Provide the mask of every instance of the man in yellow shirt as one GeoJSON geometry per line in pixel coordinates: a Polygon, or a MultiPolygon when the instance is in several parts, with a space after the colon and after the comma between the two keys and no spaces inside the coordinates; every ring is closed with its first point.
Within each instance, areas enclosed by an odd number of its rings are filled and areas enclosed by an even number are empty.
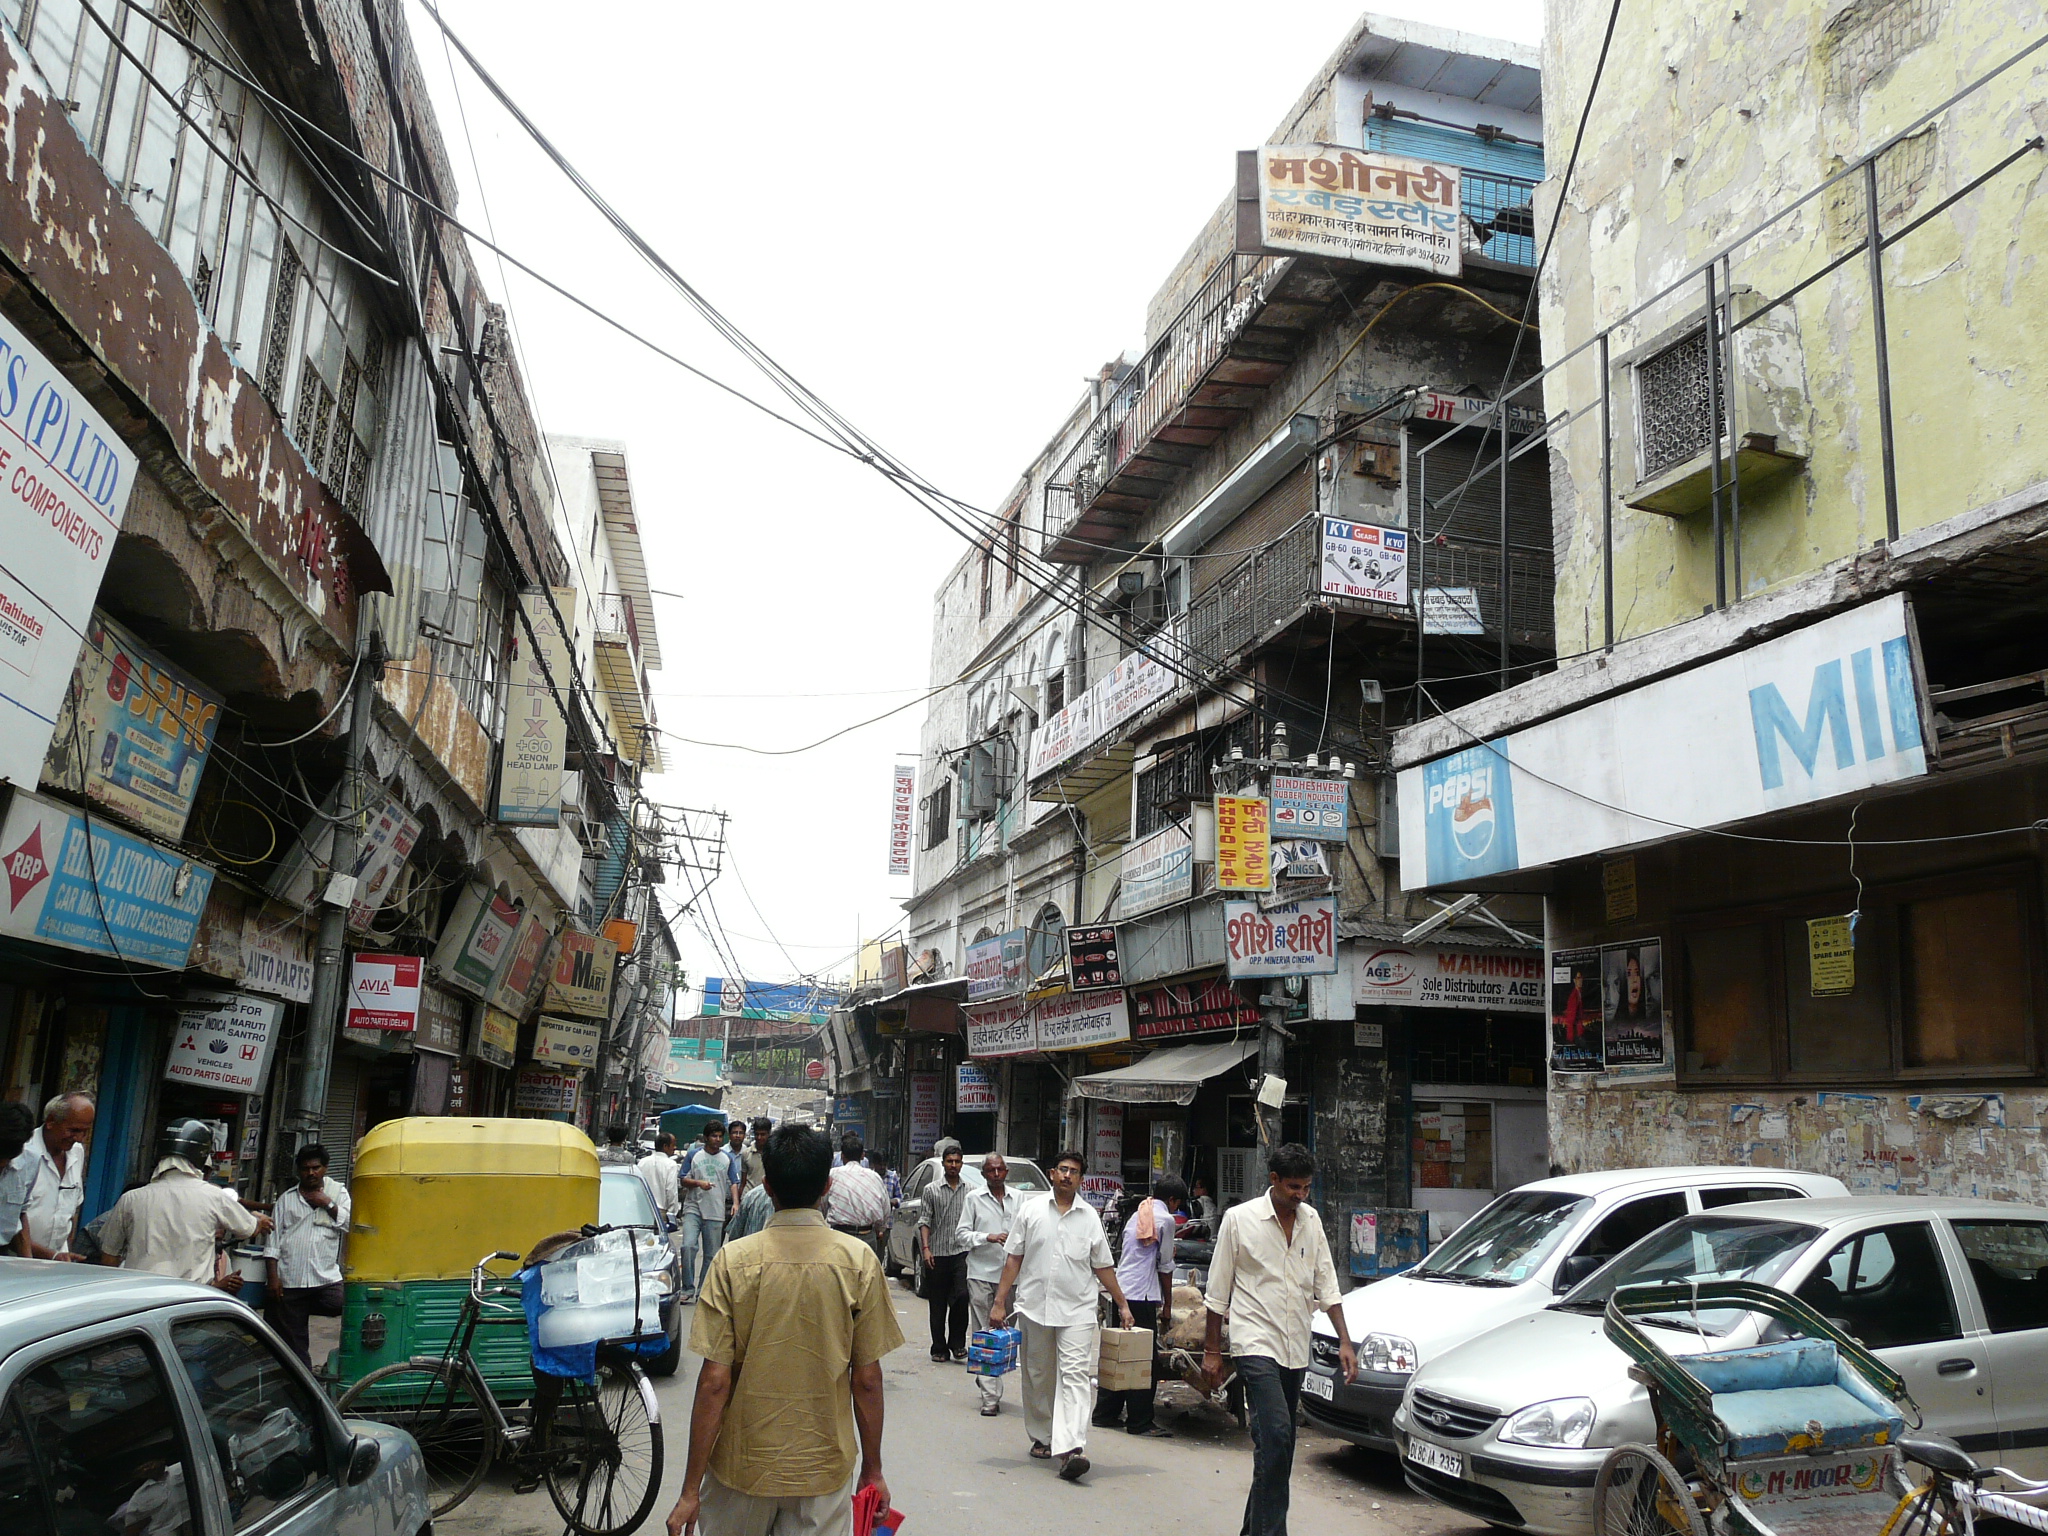
{"type": "Polygon", "coordinates": [[[703,1359],[690,1428],[689,1456],[681,1494],[666,1523],[671,1536],[851,1536],[853,1492],[872,1483],[889,1499],[882,1471],[883,1391],[880,1359],[903,1343],[879,1262],[869,1245],[830,1228],[817,1208],[829,1183],[831,1148],[825,1134],[810,1127],[786,1124],[773,1132],[763,1152],[765,1183],[776,1210],[764,1230],[721,1247],[702,1286],[688,1344],[703,1359]]]}

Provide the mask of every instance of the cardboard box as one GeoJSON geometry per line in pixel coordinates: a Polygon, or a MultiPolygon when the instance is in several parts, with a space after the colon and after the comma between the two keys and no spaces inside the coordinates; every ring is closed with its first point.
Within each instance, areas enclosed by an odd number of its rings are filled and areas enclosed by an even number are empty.
{"type": "Polygon", "coordinates": [[[1098,1364],[1098,1387],[1105,1391],[1131,1391],[1149,1389],[1153,1383],[1154,1333],[1149,1329],[1102,1328],[1100,1332],[1100,1350],[1098,1364]]]}

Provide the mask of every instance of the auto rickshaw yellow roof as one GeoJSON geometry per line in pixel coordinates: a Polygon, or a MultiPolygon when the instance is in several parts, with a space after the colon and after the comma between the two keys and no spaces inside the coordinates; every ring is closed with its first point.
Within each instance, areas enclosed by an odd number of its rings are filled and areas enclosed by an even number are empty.
{"type": "Polygon", "coordinates": [[[368,1131],[356,1145],[352,1179],[378,1175],[455,1176],[471,1174],[500,1176],[539,1175],[597,1176],[599,1168],[595,1146],[582,1130],[553,1120],[469,1117],[407,1117],[380,1123],[368,1131]]]}

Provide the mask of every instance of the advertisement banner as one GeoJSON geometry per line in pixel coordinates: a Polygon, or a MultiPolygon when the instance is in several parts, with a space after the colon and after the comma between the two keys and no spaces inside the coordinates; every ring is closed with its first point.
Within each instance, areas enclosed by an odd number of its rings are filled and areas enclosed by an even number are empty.
{"type": "Polygon", "coordinates": [[[533,1051],[533,1061],[564,1071],[588,1071],[597,1064],[603,1033],[601,1025],[543,1014],[538,1020],[533,1051]]]}
{"type": "Polygon", "coordinates": [[[501,1068],[510,1068],[515,1062],[519,1025],[518,1019],[485,1005],[479,1019],[476,1055],[483,1061],[501,1068]]]}
{"type": "Polygon", "coordinates": [[[541,978],[551,936],[542,920],[535,914],[527,913],[522,918],[490,996],[485,1000],[492,1006],[519,1019],[526,1014],[536,987],[541,978]]]}
{"type": "Polygon", "coordinates": [[[431,958],[441,980],[481,998],[489,997],[521,920],[521,913],[509,903],[477,886],[466,886],[431,958]]]}
{"type": "Polygon", "coordinates": [[[1924,775],[1923,684],[1916,674],[1905,596],[1895,594],[1738,652],[1400,772],[1398,793],[1403,854],[1402,885],[1415,890],[1667,839],[1684,829],[1718,827],[1924,775]]]}
{"type": "MultiPolygon", "coordinates": [[[[506,664],[507,687],[505,737],[502,753],[496,820],[503,824],[543,827],[559,826],[567,731],[555,687],[566,688],[571,672],[570,656],[545,591],[521,592],[518,602],[527,622],[512,625],[510,656],[506,664]],[[533,641],[537,635],[541,646],[537,655],[533,641]]],[[[552,605],[566,616],[575,613],[577,593],[572,588],[554,588],[552,605]]]]}
{"type": "Polygon", "coordinates": [[[1550,1069],[1555,1072],[1598,1072],[1604,1068],[1602,1029],[1603,988],[1600,951],[1596,948],[1558,951],[1551,955],[1551,1034],[1550,1069]]]}
{"type": "Polygon", "coordinates": [[[356,867],[357,889],[349,910],[349,927],[356,932],[367,932],[375,914],[386,905],[423,827],[395,798],[381,796],[371,804],[358,848],[356,867]]]}
{"type": "Polygon", "coordinates": [[[344,1028],[409,1033],[416,1029],[419,1015],[423,965],[421,957],[359,952],[352,957],[344,1028]]]}
{"type": "Polygon", "coordinates": [[[1120,916],[1131,917],[1192,898],[1194,891],[1193,839],[1190,827],[1175,823],[1125,847],[1121,861],[1122,879],[1118,908],[1120,916]]]}
{"type": "Polygon", "coordinates": [[[1039,1050],[1049,1052],[1083,1049],[1130,1040],[1130,1024],[1125,992],[1119,989],[1069,994],[1040,1000],[1032,1008],[1039,1050]]]}
{"type": "Polygon", "coordinates": [[[1496,1012],[1543,1013],[1546,1004],[1542,954],[1535,950],[1481,949],[1431,945],[1374,944],[1361,941],[1356,945],[1353,975],[1355,1003],[1362,1006],[1391,1005],[1431,1008],[1464,1008],[1496,1012]]]}
{"type": "Polygon", "coordinates": [[[92,824],[88,842],[86,819],[61,805],[17,789],[0,826],[0,861],[7,875],[6,910],[0,917],[0,933],[138,964],[177,970],[186,966],[213,883],[213,870],[97,820],[92,824]]]}
{"type": "Polygon", "coordinates": [[[244,966],[242,982],[247,989],[302,1003],[310,1002],[313,970],[312,936],[298,917],[281,914],[273,909],[257,908],[244,914],[241,945],[244,966]]]}
{"type": "Polygon", "coordinates": [[[1385,265],[1411,267],[1450,277],[1462,272],[1460,169],[1318,143],[1266,145],[1257,153],[1261,242],[1267,249],[1385,265]]]}
{"type": "Polygon", "coordinates": [[[1326,516],[1323,520],[1322,556],[1319,590],[1326,595],[1406,607],[1409,601],[1408,532],[1326,516]]]}
{"type": "Polygon", "coordinates": [[[956,1082],[955,1107],[958,1114],[996,1113],[999,1108],[995,1084],[986,1070],[970,1063],[962,1063],[955,1068],[956,1082]]]}
{"type": "Polygon", "coordinates": [[[26,790],[37,785],[92,617],[92,604],[102,584],[136,476],[137,457],[69,379],[9,320],[0,318],[5,387],[0,389],[0,422],[8,429],[0,442],[0,592],[0,778],[26,790]]]}
{"type": "Polygon", "coordinates": [[[1262,1020],[1257,1005],[1247,1001],[1226,978],[1213,975],[1203,980],[1137,990],[1132,993],[1133,1037],[1139,1040],[1153,1040],[1172,1036],[1224,1031],[1257,1031],[1262,1020]]]}
{"type": "Polygon", "coordinates": [[[573,1116],[577,1109],[580,1090],[580,1074],[522,1069],[515,1081],[514,1109],[530,1113],[551,1116],[562,1115],[573,1116]]]}
{"type": "Polygon", "coordinates": [[[413,1042],[417,1048],[457,1057],[463,1055],[466,1047],[469,1004],[463,997],[449,990],[430,984],[421,989],[418,1031],[413,1042]]]}
{"type": "Polygon", "coordinates": [[[1272,888],[1271,839],[1268,802],[1261,797],[1215,796],[1216,850],[1216,886],[1218,890],[1268,891],[1272,888]]]}
{"type": "Polygon", "coordinates": [[[1152,704],[1172,694],[1183,676],[1169,662],[1184,649],[1178,628],[1171,627],[1156,634],[1070,704],[1043,723],[1034,732],[1027,776],[1033,778],[1048,772],[1116,730],[1152,704]]]}
{"type": "Polygon", "coordinates": [[[1020,928],[973,943],[967,948],[966,963],[969,1001],[977,1001],[1022,992],[1025,979],[1024,975],[1029,936],[1028,930],[1020,928]]]}
{"type": "Polygon", "coordinates": [[[1125,1106],[1120,1102],[1104,1100],[1091,1100],[1087,1105],[1090,1124],[1089,1167],[1097,1177],[1120,1177],[1124,1147],[1125,1106]]]}
{"type": "Polygon", "coordinates": [[[1123,986],[1118,934],[1115,925],[1099,924],[1087,926],[1069,927],[1065,930],[1068,983],[1075,990],[1123,986]]]}
{"type": "Polygon", "coordinates": [[[218,723],[223,700],[173,668],[121,626],[94,609],[43,769],[43,783],[84,795],[154,835],[173,841],[181,840],[218,723]]]}
{"type": "Polygon", "coordinates": [[[1666,1023],[1660,940],[1652,939],[1601,947],[1602,996],[1601,1027],[1604,1061],[1607,1069],[1659,1069],[1667,1066],[1666,1023]]]}
{"type": "Polygon", "coordinates": [[[617,950],[613,941],[567,926],[558,937],[554,968],[547,986],[543,1006],[547,1011],[599,1018],[608,1017],[617,950]]]}
{"type": "Polygon", "coordinates": [[[1031,1006],[1018,998],[965,1008],[967,1053],[973,1057],[982,1058],[1021,1054],[1037,1050],[1036,1022],[1031,1006]]]}
{"type": "Polygon", "coordinates": [[[1233,979],[1278,975],[1334,975],[1337,970],[1337,911],[1334,899],[1288,903],[1263,912],[1256,902],[1227,902],[1223,911],[1227,974],[1233,979]]]}
{"type": "Polygon", "coordinates": [[[940,1135],[942,1118],[942,1077],[937,1072],[914,1072],[910,1074],[908,1119],[911,1156],[920,1157],[929,1155],[940,1135]]]}
{"type": "Polygon", "coordinates": [[[192,992],[181,1001],[164,1072],[165,1080],[191,1083],[232,1093],[254,1093],[261,1088],[282,1008],[280,1001],[233,992],[192,992]]]}
{"type": "Polygon", "coordinates": [[[893,769],[888,870],[890,877],[909,876],[912,872],[913,832],[916,769],[914,765],[898,764],[893,769]]]}
{"type": "Polygon", "coordinates": [[[1348,839],[1349,782],[1341,778],[1315,778],[1275,774],[1269,782],[1273,835],[1283,838],[1303,838],[1342,842],[1348,839]]]}

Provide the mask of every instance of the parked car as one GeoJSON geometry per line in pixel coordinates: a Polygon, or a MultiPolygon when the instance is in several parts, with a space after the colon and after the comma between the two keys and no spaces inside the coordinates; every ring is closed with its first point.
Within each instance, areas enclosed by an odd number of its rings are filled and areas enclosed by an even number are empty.
{"type": "MultiPolygon", "coordinates": [[[[1629,1359],[1602,1334],[1603,1307],[1614,1288],[1633,1284],[1749,1279],[1791,1291],[1868,1347],[1903,1377],[1928,1430],[2036,1477],[2048,1458],[2048,1209],[1964,1198],[1872,1197],[1770,1202],[1691,1214],[1645,1238],[1549,1307],[1514,1320],[1426,1363],[1414,1376],[1395,1422],[1409,1485],[1469,1515],[1554,1536],[1582,1536],[1591,1530],[1594,1479],[1609,1447],[1655,1441],[1647,1389],[1628,1376],[1629,1359]]],[[[1683,1307],[1644,1320],[1673,1355],[1742,1348],[1783,1335],[1738,1308],[1693,1313],[1683,1307]]]]}
{"type": "Polygon", "coordinates": [[[1313,1319],[1312,1359],[1301,1399],[1306,1415],[1321,1428],[1356,1444],[1391,1453],[1396,1451],[1392,1421],[1412,1373],[1428,1361],[1510,1320],[1541,1309],[1641,1238],[1679,1216],[1753,1201],[1847,1195],[1846,1186],[1829,1176],[1769,1169],[1712,1166],[1605,1171],[1539,1180],[1503,1194],[1464,1223],[1414,1270],[1352,1290],[1341,1303],[1360,1366],[1353,1383],[1339,1380],[1337,1340],[1326,1316],[1313,1319]]]}
{"type": "Polygon", "coordinates": [[[216,1290],[150,1273],[28,1260],[0,1259],[0,1530],[12,1536],[54,1536],[61,1532],[223,1532],[261,1525],[267,1536],[425,1536],[431,1528],[424,1467],[417,1444],[403,1430],[340,1417],[307,1370],[250,1310],[216,1290]]]}
{"type": "MultiPolygon", "coordinates": [[[[913,1292],[922,1296],[923,1271],[917,1239],[917,1219],[922,1193],[933,1178],[942,1177],[941,1160],[933,1156],[920,1162],[903,1181],[903,1201],[891,1217],[883,1256],[885,1272],[891,1278],[908,1274],[913,1292]]],[[[1025,1197],[1050,1192],[1049,1180],[1033,1161],[1004,1154],[1008,1170],[1008,1190],[1025,1197]]],[[[978,1166],[987,1153],[967,1153],[962,1172],[963,1179],[977,1188],[986,1187],[978,1166]]]]}
{"type": "MultiPolygon", "coordinates": [[[[607,1225],[655,1225],[666,1237],[671,1229],[656,1207],[651,1192],[635,1170],[619,1167],[608,1167],[601,1169],[599,1223],[607,1225]]],[[[670,1341],[662,1355],[642,1361],[650,1375],[672,1376],[679,1367],[683,1346],[680,1294],[682,1256],[670,1245],[667,1261],[658,1273],[664,1293],[659,1307],[663,1329],[670,1341]]]]}

